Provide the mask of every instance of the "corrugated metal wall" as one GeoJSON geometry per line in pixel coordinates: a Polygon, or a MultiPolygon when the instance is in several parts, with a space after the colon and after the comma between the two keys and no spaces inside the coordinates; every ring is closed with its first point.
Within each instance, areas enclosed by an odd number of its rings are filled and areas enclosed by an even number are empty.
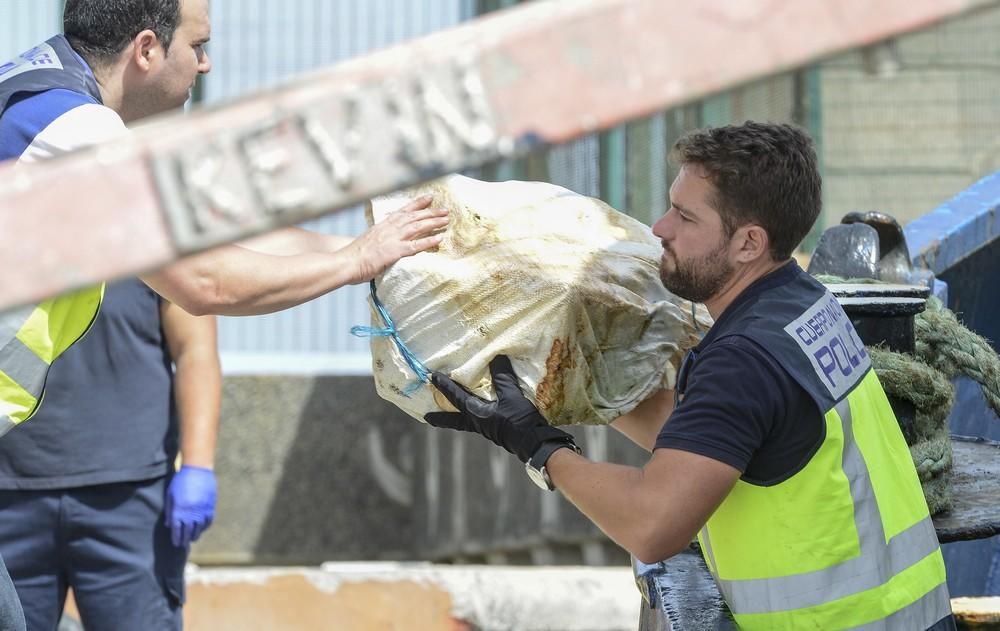
{"type": "Polygon", "coordinates": [[[61,22],[62,0],[0,0],[0,60],[6,61],[27,50],[61,30],[61,22]]]}

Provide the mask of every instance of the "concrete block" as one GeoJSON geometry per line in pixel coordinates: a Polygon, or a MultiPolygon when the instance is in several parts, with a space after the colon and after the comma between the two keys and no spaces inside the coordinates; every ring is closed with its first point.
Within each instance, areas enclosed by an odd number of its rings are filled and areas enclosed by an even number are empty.
{"type": "Polygon", "coordinates": [[[204,563],[314,564],[333,559],[413,559],[411,506],[412,455],[419,425],[376,395],[371,377],[254,376],[225,378],[223,408],[216,467],[220,489],[215,522],[193,549],[193,560],[204,563]]]}
{"type": "Polygon", "coordinates": [[[252,629],[367,631],[371,629],[416,629],[434,631],[506,630],[533,631],[556,629],[567,631],[630,631],[637,627],[640,597],[629,568],[524,568],[381,563],[348,564],[334,563],[318,568],[191,569],[187,574],[188,600],[185,610],[185,627],[220,631],[252,629]]]}

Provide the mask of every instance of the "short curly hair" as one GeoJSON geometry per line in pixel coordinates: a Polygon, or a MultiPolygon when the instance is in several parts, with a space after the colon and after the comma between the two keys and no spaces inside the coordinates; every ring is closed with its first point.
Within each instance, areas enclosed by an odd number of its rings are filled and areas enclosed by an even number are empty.
{"type": "Polygon", "coordinates": [[[181,20],[181,0],[66,0],[63,15],[63,32],[73,49],[91,63],[105,64],[114,61],[138,33],[148,29],[153,31],[166,51],[181,20]]]}
{"type": "Polygon", "coordinates": [[[770,241],[770,255],[776,260],[786,260],[812,228],[822,209],[821,179],[813,141],[803,129],[791,124],[746,121],[743,125],[731,125],[692,131],[679,139],[672,149],[672,160],[681,165],[694,164],[704,169],[716,192],[713,205],[719,213],[728,236],[732,236],[738,228],[749,223],[759,224],[767,233],[770,241]]]}

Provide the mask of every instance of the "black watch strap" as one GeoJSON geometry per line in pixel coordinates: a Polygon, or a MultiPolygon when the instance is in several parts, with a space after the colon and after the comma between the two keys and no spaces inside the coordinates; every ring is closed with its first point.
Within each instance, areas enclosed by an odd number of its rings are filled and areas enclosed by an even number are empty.
{"type": "Polygon", "coordinates": [[[572,449],[579,454],[581,449],[571,440],[552,440],[544,442],[536,451],[529,460],[527,464],[532,468],[539,471],[543,468],[551,455],[556,451],[563,448],[568,448],[572,449]]]}

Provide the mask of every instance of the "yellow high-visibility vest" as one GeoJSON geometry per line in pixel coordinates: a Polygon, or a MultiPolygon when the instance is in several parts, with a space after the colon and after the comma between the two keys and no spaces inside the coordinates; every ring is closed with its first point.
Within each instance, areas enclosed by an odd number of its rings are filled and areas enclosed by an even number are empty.
{"type": "Polygon", "coordinates": [[[778,361],[814,399],[823,415],[826,434],[808,462],[789,478],[766,486],[740,480],[698,534],[704,558],[740,628],[778,630],[862,628],[911,631],[927,629],[951,613],[943,558],[909,449],[867,354],[850,321],[833,295],[803,272],[795,281],[770,289],[726,327],[729,333],[753,339],[778,361]]]}
{"type": "Polygon", "coordinates": [[[0,435],[30,418],[38,408],[43,398],[47,374],[53,361],[73,344],[84,336],[96,319],[104,294],[104,284],[51,299],[36,305],[25,307],[0,314],[0,435]]]}

